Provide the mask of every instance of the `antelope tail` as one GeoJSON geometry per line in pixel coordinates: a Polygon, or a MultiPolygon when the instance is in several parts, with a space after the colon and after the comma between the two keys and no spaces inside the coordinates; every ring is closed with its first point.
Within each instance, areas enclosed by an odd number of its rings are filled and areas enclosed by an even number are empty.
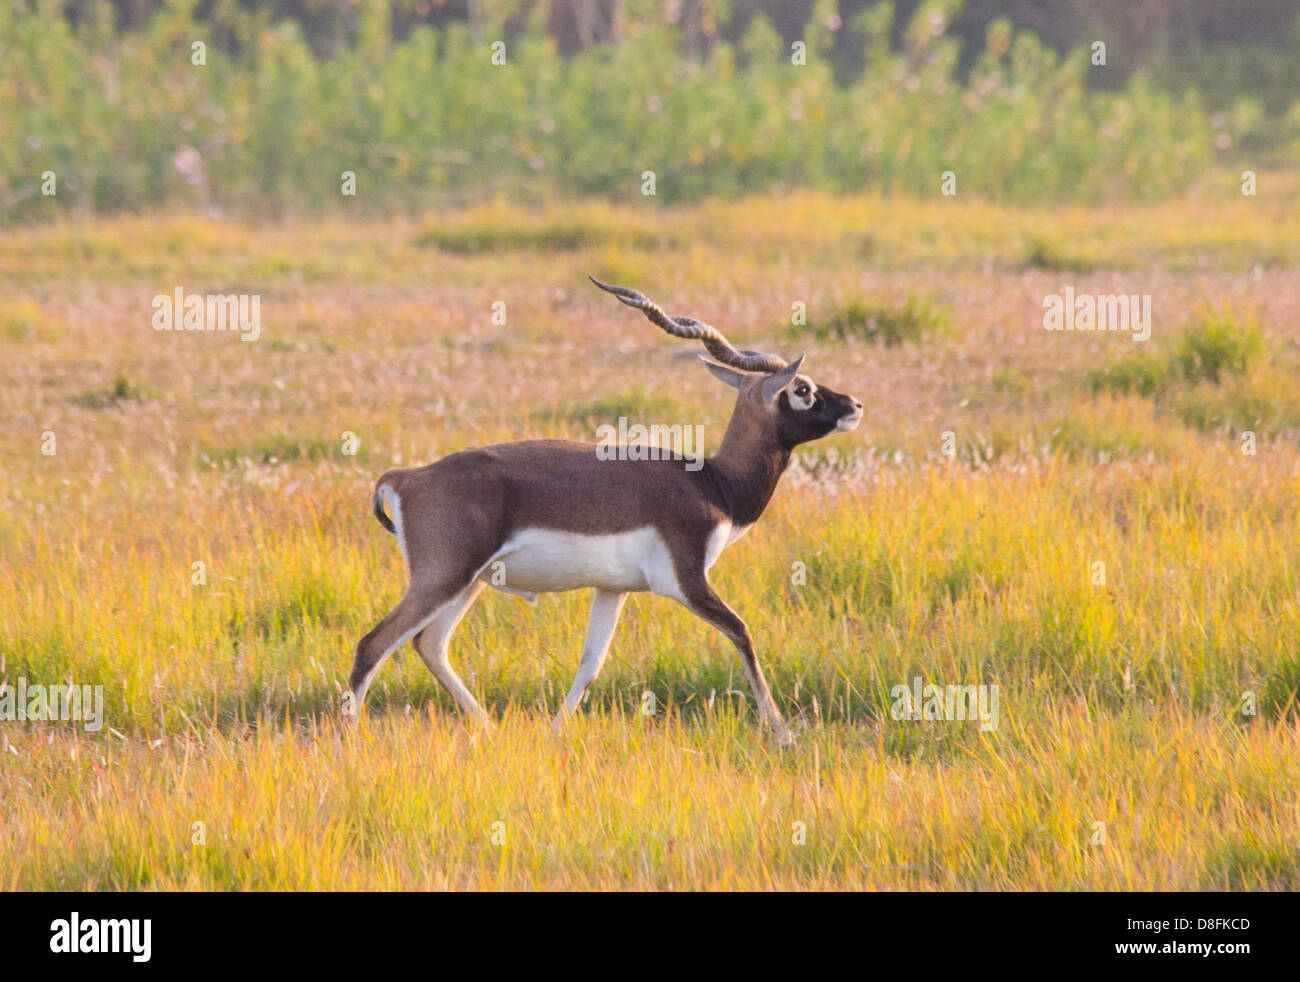
{"type": "Polygon", "coordinates": [[[373,513],[382,526],[390,533],[395,533],[396,529],[394,524],[385,511],[384,506],[384,490],[386,486],[381,481],[376,487],[373,498],[373,513]]]}

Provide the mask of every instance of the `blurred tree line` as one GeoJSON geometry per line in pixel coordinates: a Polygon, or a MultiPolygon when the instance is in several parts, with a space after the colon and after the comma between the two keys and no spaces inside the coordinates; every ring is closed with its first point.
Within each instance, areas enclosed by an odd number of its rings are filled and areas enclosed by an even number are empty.
{"type": "MultiPolygon", "coordinates": [[[[104,210],[170,206],[286,212],[344,208],[368,212],[448,204],[501,195],[523,200],[585,195],[671,202],[795,187],[937,194],[948,171],[959,191],[1021,202],[1167,196],[1218,162],[1290,163],[1300,154],[1300,108],[1288,74],[1275,97],[1252,87],[1271,77],[1266,69],[1241,73],[1243,92],[1226,97],[1217,78],[1200,80],[1185,55],[1209,34],[1265,49],[1215,1],[1101,0],[1092,3],[893,0],[446,0],[298,0],[252,5],[234,0],[8,0],[0,4],[0,221],[54,214],[68,206],[104,210]],[[1154,38],[1145,69],[1123,62],[1142,31],[1154,38]],[[1106,65],[1096,63],[1096,40],[1107,43],[1106,65]],[[49,173],[59,182],[57,196],[44,189],[49,173]]],[[[1251,31],[1271,16],[1283,38],[1290,5],[1262,0],[1251,8],[1251,31]]]]}
{"type": "MultiPolygon", "coordinates": [[[[1110,84],[1123,84],[1138,67],[1168,78],[1249,85],[1275,110],[1282,108],[1300,66],[1300,0],[1062,0],[967,0],[952,6],[947,34],[963,42],[963,72],[971,67],[990,23],[1000,18],[1032,32],[1060,54],[1095,39],[1107,41],[1115,69],[1110,84]],[[1235,70],[1226,78],[1218,70],[1231,61],[1235,70]],[[1212,64],[1199,72],[1195,63],[1209,58],[1212,64]]],[[[455,21],[467,23],[476,36],[499,27],[507,40],[541,26],[567,56],[601,41],[615,40],[657,18],[681,25],[683,51],[699,62],[718,42],[739,43],[755,15],[763,15],[787,43],[801,38],[817,0],[445,0],[396,0],[391,5],[391,34],[398,41],[419,25],[439,27],[455,21]]],[[[272,20],[294,19],[316,52],[327,55],[355,42],[360,18],[357,0],[245,0],[234,5],[267,12],[272,20]]],[[[112,0],[118,30],[142,29],[167,0],[112,0]]],[[[852,76],[861,66],[861,52],[847,34],[840,34],[828,54],[838,76],[852,76]]],[[[904,44],[904,27],[924,0],[899,0],[890,42],[897,49],[904,44]]],[[[205,0],[194,7],[195,20],[219,25],[230,13],[232,4],[217,0],[205,0]]],[[[840,0],[838,14],[847,23],[877,0],[840,0]]],[[[95,0],[68,0],[64,15],[73,20],[83,17],[95,0]]]]}

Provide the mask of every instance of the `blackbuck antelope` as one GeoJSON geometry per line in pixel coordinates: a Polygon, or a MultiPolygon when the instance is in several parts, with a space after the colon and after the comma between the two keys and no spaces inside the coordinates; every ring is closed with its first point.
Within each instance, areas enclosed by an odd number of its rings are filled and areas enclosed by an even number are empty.
{"type": "Polygon", "coordinates": [[[409,569],[410,584],[399,604],[357,644],[345,712],[355,714],[379,665],[407,640],[465,713],[486,721],[486,714],[448,661],[448,638],[486,584],[535,602],[537,593],[594,588],[594,596],[576,677],[555,722],[574,711],[600,671],[628,592],[647,591],[676,600],[728,637],[738,650],[761,716],[786,743],[791,736],[766,684],[747,625],[712,589],[707,574],[725,547],[746,533],[767,507],[795,446],[855,427],[864,413],[859,400],[819,386],[800,371],[803,355],[790,364],[776,355],[736,349],[714,328],[691,318],[668,316],[639,291],[593,282],[673,336],[701,341],[714,360],[701,358],[716,377],[739,391],[734,410],[717,454],[689,467],[687,458],[603,459],[596,446],[560,440],[520,441],[458,452],[420,468],[390,470],[379,479],[373,498],[374,515],[395,536],[409,569]]]}

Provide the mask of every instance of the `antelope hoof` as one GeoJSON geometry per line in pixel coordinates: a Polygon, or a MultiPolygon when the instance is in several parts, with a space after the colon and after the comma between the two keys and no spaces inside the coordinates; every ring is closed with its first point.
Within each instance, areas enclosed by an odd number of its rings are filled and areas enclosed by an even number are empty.
{"type": "Polygon", "coordinates": [[[771,727],[780,746],[785,747],[793,746],[795,742],[792,731],[780,716],[768,716],[763,719],[762,725],[771,727]]]}

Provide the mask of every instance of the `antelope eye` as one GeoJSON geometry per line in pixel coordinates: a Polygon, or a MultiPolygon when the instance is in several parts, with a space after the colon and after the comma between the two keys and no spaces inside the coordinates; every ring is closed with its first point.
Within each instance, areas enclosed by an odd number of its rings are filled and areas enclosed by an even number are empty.
{"type": "Polygon", "coordinates": [[[801,398],[806,398],[809,393],[809,388],[806,384],[796,387],[795,394],[801,398]]]}

